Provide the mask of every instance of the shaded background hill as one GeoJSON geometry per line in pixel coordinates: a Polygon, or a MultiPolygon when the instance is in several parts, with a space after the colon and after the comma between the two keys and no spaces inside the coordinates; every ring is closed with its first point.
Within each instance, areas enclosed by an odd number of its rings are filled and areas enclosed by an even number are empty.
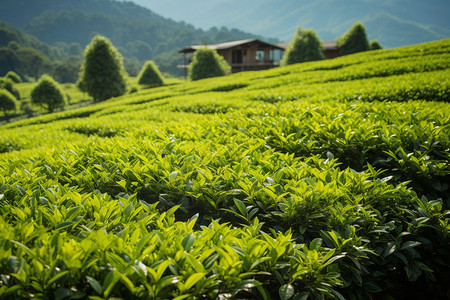
{"type": "Polygon", "coordinates": [[[276,37],[286,42],[289,42],[298,26],[314,29],[322,40],[334,40],[343,34],[357,21],[362,21],[367,29],[369,38],[379,40],[383,46],[388,48],[420,43],[450,37],[450,19],[448,15],[450,8],[450,2],[445,0],[432,0],[428,1],[412,0],[266,0],[255,1],[251,0],[217,0],[211,1],[191,0],[187,6],[185,0],[167,0],[163,1],[147,0],[132,0],[137,3],[147,7],[158,13],[176,20],[182,20],[202,28],[209,28],[213,26],[232,26],[260,35],[276,37]],[[173,9],[182,7],[184,9],[173,9]]]}
{"type": "MultiPolygon", "coordinates": [[[[78,1],[62,0],[42,0],[38,1],[22,0],[0,0],[0,20],[10,24],[48,44],[55,46],[66,53],[70,47],[74,55],[81,55],[84,48],[97,33],[108,37],[126,58],[127,71],[132,74],[138,72],[141,64],[146,60],[151,59],[155,60],[163,72],[177,73],[176,65],[181,63],[182,57],[176,52],[181,48],[196,43],[217,43],[232,40],[261,37],[237,29],[219,28],[212,28],[208,30],[199,29],[184,22],[177,22],[159,15],[150,10],[130,2],[120,2],[108,0],[82,0],[78,1]]],[[[5,47],[12,41],[15,34],[0,32],[0,47],[5,47]]]]}

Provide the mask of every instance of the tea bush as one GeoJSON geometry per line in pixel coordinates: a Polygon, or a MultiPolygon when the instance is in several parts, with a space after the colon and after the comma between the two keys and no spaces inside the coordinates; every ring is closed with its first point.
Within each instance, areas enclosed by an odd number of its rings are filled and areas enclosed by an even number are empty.
{"type": "Polygon", "coordinates": [[[155,63],[152,61],[147,61],[142,68],[138,77],[139,78],[138,83],[138,84],[147,86],[152,87],[160,86],[164,84],[162,75],[159,70],[155,63]]]}
{"type": "Polygon", "coordinates": [[[31,93],[32,103],[41,106],[47,110],[51,113],[56,109],[62,107],[66,105],[66,100],[64,95],[60,87],[57,82],[52,79],[49,75],[43,75],[39,80],[31,93]]]}
{"type": "Polygon", "coordinates": [[[11,111],[15,111],[16,110],[18,105],[17,100],[11,93],[4,89],[0,89],[0,109],[3,113],[5,117],[8,117],[8,113],[11,111]]]}
{"type": "Polygon", "coordinates": [[[209,49],[205,48],[199,49],[194,53],[193,61],[189,64],[189,77],[192,81],[206,78],[229,75],[231,72],[231,68],[222,56],[218,55],[217,51],[209,49]]]}
{"type": "Polygon", "coordinates": [[[22,82],[22,78],[18,74],[13,71],[8,71],[6,75],[5,74],[5,78],[9,78],[10,79],[15,83],[20,83],[22,82]]]}
{"type": "Polygon", "coordinates": [[[292,65],[261,72],[244,72],[221,78],[213,78],[144,90],[87,107],[60,112],[0,126],[0,294],[2,299],[39,298],[64,299],[125,297],[151,299],[391,299],[418,298],[445,299],[449,291],[450,197],[450,121],[448,61],[449,39],[417,46],[362,53],[325,61],[292,65]]]}

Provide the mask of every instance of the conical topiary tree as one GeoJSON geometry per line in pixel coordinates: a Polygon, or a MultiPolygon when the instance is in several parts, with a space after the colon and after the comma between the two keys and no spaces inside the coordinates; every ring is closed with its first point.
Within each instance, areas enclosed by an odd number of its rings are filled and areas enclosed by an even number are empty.
{"type": "Polygon", "coordinates": [[[35,87],[32,91],[31,94],[32,103],[38,105],[39,105],[50,112],[52,112],[57,108],[62,107],[66,105],[64,94],[59,85],[53,78],[48,75],[44,74],[39,80],[35,87]]]}
{"type": "Polygon", "coordinates": [[[5,117],[6,117],[7,121],[9,121],[9,112],[11,111],[15,111],[17,108],[17,101],[15,97],[9,92],[5,89],[0,89],[0,108],[3,112],[5,117]]]}
{"type": "Polygon", "coordinates": [[[369,45],[366,34],[365,28],[360,21],[352,26],[349,31],[348,31],[340,38],[337,41],[338,46],[340,55],[346,55],[369,50],[369,45]]]}
{"type": "Polygon", "coordinates": [[[282,65],[286,65],[309,61],[321,60],[325,58],[323,51],[323,47],[318,37],[315,32],[311,29],[305,30],[299,27],[293,39],[290,43],[285,53],[283,58],[280,63],[282,65]]]}
{"type": "Polygon", "coordinates": [[[231,68],[224,58],[217,53],[217,51],[210,49],[206,48],[203,48],[196,50],[192,61],[189,66],[189,78],[192,80],[197,80],[205,78],[228,75],[231,73],[231,68]]]}
{"type": "Polygon", "coordinates": [[[84,54],[84,59],[81,69],[79,86],[82,86],[85,91],[97,101],[102,101],[113,97],[117,97],[125,94],[127,87],[127,75],[122,62],[123,59],[121,55],[108,39],[102,36],[96,36],[86,48],[84,54]]]}
{"type": "Polygon", "coordinates": [[[150,60],[145,63],[138,76],[138,84],[143,85],[145,85],[151,87],[161,86],[164,84],[163,77],[155,63],[150,60]]]}
{"type": "Polygon", "coordinates": [[[383,48],[380,43],[376,40],[374,40],[370,42],[369,45],[369,49],[372,50],[376,50],[383,49],[383,48]]]}

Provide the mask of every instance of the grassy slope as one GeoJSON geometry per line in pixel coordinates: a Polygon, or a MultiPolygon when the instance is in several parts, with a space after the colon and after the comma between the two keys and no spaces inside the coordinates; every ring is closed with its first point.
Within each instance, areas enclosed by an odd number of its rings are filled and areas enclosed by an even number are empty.
{"type": "Polygon", "coordinates": [[[23,120],[0,127],[0,154],[2,231],[2,241],[2,274],[14,274],[26,267],[30,277],[10,279],[0,293],[19,285],[23,295],[40,292],[38,286],[49,293],[67,292],[71,283],[82,294],[109,296],[141,295],[148,293],[162,297],[233,294],[237,297],[276,296],[278,291],[300,295],[337,297],[341,294],[364,298],[373,293],[386,294],[432,292],[441,297],[447,280],[449,229],[448,221],[450,168],[449,163],[450,40],[416,46],[358,54],[327,61],[301,64],[262,72],[251,72],[146,90],[91,106],[23,120]],[[160,279],[145,275],[149,285],[135,285],[143,280],[140,263],[156,271],[163,264],[166,281],[174,283],[154,290],[160,279]],[[50,268],[47,277],[39,277],[39,264],[50,264],[58,256],[61,273],[50,268]],[[83,265],[70,260],[70,253],[59,247],[71,243],[83,265]],[[223,234],[227,231],[226,240],[204,239],[209,234],[223,234]],[[158,245],[144,257],[134,249],[158,245]],[[48,252],[40,253],[40,244],[48,245],[48,252]],[[187,264],[191,256],[202,265],[187,264]],[[153,229],[142,233],[142,225],[153,229]],[[37,207],[36,214],[25,207],[37,207]],[[176,212],[162,213],[177,206],[176,212]],[[220,224],[209,222],[220,217],[220,224]],[[438,283],[428,282],[434,276],[438,283]],[[93,250],[83,249],[88,243],[93,250]],[[139,263],[137,268],[127,261],[139,263]]]}

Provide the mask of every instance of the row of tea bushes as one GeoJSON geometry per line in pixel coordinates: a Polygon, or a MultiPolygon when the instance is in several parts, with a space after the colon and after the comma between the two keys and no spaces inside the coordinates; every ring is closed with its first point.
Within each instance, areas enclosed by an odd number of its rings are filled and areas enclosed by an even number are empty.
{"type": "MultiPolygon", "coordinates": [[[[396,273],[386,271],[374,277],[372,271],[387,265],[406,269],[405,277],[413,280],[423,274],[442,276],[438,261],[445,260],[449,226],[441,222],[448,213],[442,209],[442,202],[418,197],[403,184],[392,186],[388,184],[390,177],[378,178],[379,173],[372,168],[365,174],[346,169],[340,170],[335,160],[305,159],[267,149],[262,141],[248,139],[248,144],[244,144],[239,136],[226,139],[229,144],[213,143],[218,139],[191,142],[178,140],[174,135],[155,133],[152,142],[138,138],[116,138],[112,141],[45,154],[39,159],[20,160],[2,171],[2,194],[6,204],[3,208],[11,224],[28,224],[31,218],[46,230],[67,229],[68,233],[79,237],[84,231],[101,230],[116,232],[122,230],[139,212],[135,205],[123,204],[127,212],[120,213],[116,206],[131,194],[142,203],[158,203],[156,212],[162,214],[174,207],[179,207],[176,214],[178,220],[188,221],[195,211],[199,223],[209,227],[209,220],[220,218],[237,226],[241,223],[253,224],[259,220],[265,221],[265,225],[258,225],[261,232],[270,232],[273,228],[282,232],[292,232],[298,245],[317,243],[321,238],[326,245],[321,251],[339,250],[352,258],[338,260],[332,270],[346,274],[343,281],[354,290],[359,286],[363,288],[360,292],[386,289],[383,283],[387,280],[395,287],[405,280],[396,273]],[[93,204],[86,204],[94,190],[102,197],[93,204]],[[443,254],[431,256],[430,248],[443,254]],[[426,261],[419,259],[424,255],[430,257],[426,261]]],[[[36,240],[30,240],[28,244],[19,239],[29,249],[36,240]]]]}
{"type": "Polygon", "coordinates": [[[369,52],[325,61],[301,64],[259,72],[245,72],[230,76],[145,90],[85,108],[42,116],[2,126],[0,130],[0,290],[0,298],[101,299],[111,298],[180,299],[296,299],[445,298],[450,274],[449,154],[450,150],[448,52],[449,40],[404,48],[369,52]]]}

